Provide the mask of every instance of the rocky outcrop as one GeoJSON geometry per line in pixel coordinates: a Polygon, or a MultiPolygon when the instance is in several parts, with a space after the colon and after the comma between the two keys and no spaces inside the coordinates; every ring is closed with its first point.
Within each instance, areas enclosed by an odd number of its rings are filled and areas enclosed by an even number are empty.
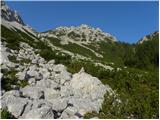
{"type": "Polygon", "coordinates": [[[145,36],[136,43],[141,44],[147,41],[149,41],[153,39],[153,38],[157,36],[158,37],[159,36],[159,32],[157,31],[153,33],[145,36]]]}
{"type": "MultiPolygon", "coordinates": [[[[46,61],[34,52],[37,51],[25,43],[21,43],[20,46],[24,46],[18,51],[13,51],[4,49],[4,54],[9,55],[16,56],[17,63],[14,63],[9,60],[7,56],[3,58],[7,59],[3,60],[2,65],[6,65],[6,61],[13,64],[7,64],[9,71],[12,66],[17,72],[16,77],[20,80],[27,80],[29,84],[22,88],[22,87],[16,90],[7,91],[3,94],[1,99],[2,105],[2,109],[7,109],[14,117],[19,118],[45,118],[43,119],[52,118],[83,118],[84,114],[88,112],[95,111],[99,112],[103,99],[104,94],[107,92],[111,93],[112,89],[108,86],[104,86],[99,79],[90,75],[82,68],[81,71],[73,75],[67,71],[65,66],[61,64],[55,64],[54,60],[46,61]],[[19,62],[25,59],[29,60],[29,62],[21,64],[19,62]],[[17,64],[19,67],[15,67],[17,64]]],[[[7,66],[2,67],[2,69],[6,69],[7,66]]],[[[3,47],[6,45],[2,45],[3,47]]],[[[2,76],[3,78],[3,73],[2,76]]]]}
{"type": "Polygon", "coordinates": [[[14,11],[9,8],[5,3],[4,1],[1,1],[1,18],[6,20],[10,22],[17,22],[23,25],[25,25],[23,21],[19,15],[18,15],[17,11],[14,11]]]}
{"type": "Polygon", "coordinates": [[[104,33],[101,29],[97,28],[96,29],[84,24],[83,24],[79,26],[63,27],[59,27],[54,30],[52,30],[39,34],[39,37],[49,37],[58,38],[62,41],[59,42],[63,45],[64,44],[68,44],[70,42],[74,41],[84,43],[88,43],[101,41],[110,40],[113,42],[117,41],[116,40],[116,38],[108,33],[104,33]]]}

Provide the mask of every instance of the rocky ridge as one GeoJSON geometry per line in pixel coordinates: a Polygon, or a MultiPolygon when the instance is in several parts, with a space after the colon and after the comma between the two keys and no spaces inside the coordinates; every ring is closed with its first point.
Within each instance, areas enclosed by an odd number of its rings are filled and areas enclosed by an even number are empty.
{"type": "MultiPolygon", "coordinates": [[[[91,43],[102,42],[106,42],[110,41],[111,42],[115,42],[117,41],[115,37],[108,33],[104,33],[101,29],[97,28],[96,29],[85,24],[83,24],[79,26],[63,27],[64,26],[59,27],[54,30],[47,31],[47,32],[40,33],[39,32],[37,36],[42,40],[49,41],[49,44],[53,44],[50,41],[50,39],[55,39],[52,41],[59,40],[56,42],[58,42],[62,45],[66,45],[75,44],[82,48],[82,49],[86,49],[88,51],[92,52],[95,56],[99,58],[103,58],[103,55],[102,55],[94,50],[86,46],[86,45],[90,45],[91,43]]],[[[57,47],[61,49],[63,48],[56,46],[54,47],[58,48],[57,47]]],[[[63,49],[64,53],[65,51],[66,53],[66,50],[63,49]]],[[[70,52],[71,51],[67,51],[68,52],[70,52]]]]}
{"type": "Polygon", "coordinates": [[[37,36],[37,32],[31,27],[30,26],[25,24],[20,16],[17,12],[17,11],[12,10],[8,7],[4,1],[1,1],[1,24],[8,28],[9,29],[16,31],[17,31],[16,29],[20,30],[21,31],[34,38],[35,39],[33,36],[37,36]]]}
{"type": "Polygon", "coordinates": [[[5,3],[4,1],[1,1],[1,18],[7,21],[12,22],[16,22],[22,25],[25,25],[23,21],[17,12],[18,11],[14,11],[9,8],[5,3]]]}
{"type": "Polygon", "coordinates": [[[98,28],[96,28],[96,29],[89,26],[85,24],[83,24],[79,26],[75,26],[67,27],[63,26],[59,27],[54,30],[52,30],[42,33],[39,34],[39,37],[57,37],[61,40],[61,44],[69,44],[70,41],[71,43],[76,41],[77,42],[81,43],[86,44],[93,42],[105,41],[105,40],[109,39],[113,42],[117,41],[115,40],[117,39],[113,36],[111,34],[102,32],[102,30],[98,28]]]}
{"type": "Polygon", "coordinates": [[[155,36],[159,35],[159,32],[155,32],[151,34],[145,36],[136,43],[141,44],[145,42],[146,41],[152,40],[155,36]]]}

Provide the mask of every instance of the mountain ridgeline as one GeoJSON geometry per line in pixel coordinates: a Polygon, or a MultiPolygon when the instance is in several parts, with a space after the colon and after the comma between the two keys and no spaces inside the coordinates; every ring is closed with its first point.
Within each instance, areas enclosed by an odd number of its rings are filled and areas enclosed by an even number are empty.
{"type": "Polygon", "coordinates": [[[159,118],[159,100],[158,96],[159,92],[159,78],[158,74],[159,62],[159,33],[158,31],[145,36],[136,43],[132,44],[121,42],[118,41],[115,36],[104,32],[99,28],[94,28],[84,24],[79,26],[63,27],[59,27],[53,30],[49,30],[44,32],[37,32],[25,24],[19,14],[12,10],[6,5],[4,1],[1,1],[1,16],[2,20],[1,27],[1,45],[2,49],[1,72],[2,101],[1,118],[73,118],[106,118],[110,119],[121,118],[159,118]],[[13,101],[7,101],[7,99],[13,99],[13,101]],[[38,113],[43,113],[42,115],[38,113]]]}
{"type": "Polygon", "coordinates": [[[155,32],[149,35],[148,35],[136,43],[135,44],[131,44],[120,42],[117,41],[116,38],[108,33],[103,33],[99,28],[95,29],[83,24],[81,26],[75,27],[74,26],[70,27],[60,27],[55,30],[52,30],[42,33],[39,34],[39,37],[44,40],[45,39],[49,40],[52,44],[58,47],[60,47],[74,53],[78,53],[79,54],[87,57],[91,57],[93,59],[105,62],[113,62],[118,65],[124,65],[143,69],[149,69],[154,67],[158,67],[159,57],[159,46],[158,48],[159,40],[158,42],[159,36],[159,32],[155,32]],[[87,52],[84,53],[83,50],[87,52]],[[71,49],[74,48],[75,45],[75,49],[71,49]]]}

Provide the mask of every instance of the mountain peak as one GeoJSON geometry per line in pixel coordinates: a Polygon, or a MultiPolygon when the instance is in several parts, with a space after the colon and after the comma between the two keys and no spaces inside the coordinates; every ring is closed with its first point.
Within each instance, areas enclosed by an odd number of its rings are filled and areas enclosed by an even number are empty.
{"type": "Polygon", "coordinates": [[[143,42],[152,40],[155,36],[159,36],[159,32],[157,31],[155,32],[145,36],[136,43],[140,44],[144,43],[143,42]]]}
{"type": "Polygon", "coordinates": [[[81,24],[80,27],[87,28],[89,26],[86,24],[81,24]]]}
{"type": "Polygon", "coordinates": [[[9,8],[4,1],[1,1],[1,18],[9,22],[16,22],[22,25],[25,25],[23,21],[19,15],[17,11],[14,11],[9,8]]]}
{"type": "Polygon", "coordinates": [[[108,33],[103,32],[100,28],[94,28],[90,26],[89,26],[86,24],[82,24],[79,26],[69,26],[71,27],[65,26],[61,26],[53,30],[51,30],[43,33],[42,32],[43,36],[47,36],[54,35],[61,38],[62,36],[64,40],[64,36],[67,39],[71,39],[75,41],[88,42],[86,43],[95,42],[107,40],[110,40],[114,42],[116,41],[116,38],[110,34],[108,33]]]}

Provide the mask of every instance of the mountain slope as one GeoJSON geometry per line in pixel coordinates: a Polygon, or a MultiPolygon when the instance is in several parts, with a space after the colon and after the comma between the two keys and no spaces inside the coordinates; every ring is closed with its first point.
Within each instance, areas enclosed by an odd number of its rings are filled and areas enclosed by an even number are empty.
{"type": "Polygon", "coordinates": [[[18,20],[21,18],[19,16],[18,19],[16,13],[11,10],[4,4],[3,5],[7,8],[0,11],[4,12],[6,11],[7,16],[11,11],[14,14],[9,15],[7,20],[4,16],[1,16],[2,20],[3,21],[1,25],[2,39],[1,46],[2,50],[1,57],[2,58],[1,65],[1,84],[2,82],[1,99],[2,105],[1,110],[2,118],[40,118],[44,119],[63,118],[61,119],[70,118],[83,118],[85,113],[93,111],[99,111],[104,98],[104,93],[115,94],[113,90],[108,86],[103,85],[101,81],[97,78],[90,75],[86,73],[83,69],[75,74],[69,73],[64,65],[58,63],[68,64],[67,62],[71,61],[71,57],[63,53],[59,50],[52,50],[52,46],[49,46],[48,42],[42,40],[37,37],[37,33],[27,26],[18,20]]]}
{"type": "Polygon", "coordinates": [[[52,30],[45,32],[41,33],[37,36],[43,40],[47,39],[50,43],[59,48],[61,48],[70,52],[74,54],[75,53],[83,56],[88,58],[95,59],[102,59],[103,57],[104,56],[97,52],[93,49],[87,46],[88,45],[89,45],[96,42],[97,43],[101,42],[103,41],[107,43],[108,42],[115,42],[116,40],[116,38],[112,36],[108,33],[106,33],[102,32],[99,28],[95,29],[86,25],[82,24],[81,26],[73,27],[75,26],[67,27],[61,27],[54,29],[56,30],[52,30]]]}
{"type": "MultiPolygon", "coordinates": [[[[91,118],[95,117],[102,118],[159,118],[158,107],[158,93],[159,89],[158,82],[158,69],[159,65],[158,60],[159,59],[158,42],[159,34],[155,34],[156,37],[147,37],[147,41],[140,44],[130,44],[118,42],[112,35],[103,32],[99,29],[92,28],[86,25],[82,25],[78,27],[60,27],[56,29],[41,33],[36,32],[32,28],[25,25],[18,15],[7,7],[3,10],[1,16],[2,20],[1,27],[1,47],[2,51],[1,55],[2,59],[1,64],[2,100],[2,114],[10,114],[9,118],[69,118],[91,118]],[[4,10],[7,12],[12,11],[14,14],[7,19],[4,17],[4,10]]],[[[3,2],[1,6],[6,5],[3,2]]]]}

